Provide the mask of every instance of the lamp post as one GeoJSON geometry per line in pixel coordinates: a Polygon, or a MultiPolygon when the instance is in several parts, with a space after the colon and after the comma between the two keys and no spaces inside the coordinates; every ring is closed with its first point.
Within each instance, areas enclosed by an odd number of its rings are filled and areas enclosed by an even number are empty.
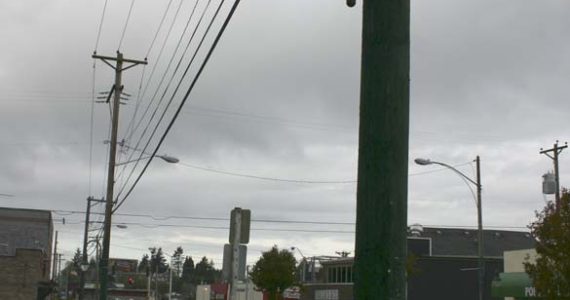
{"type": "Polygon", "coordinates": [[[480,158],[478,155],[475,160],[476,164],[476,181],[470,178],[452,166],[444,163],[421,158],[417,158],[414,160],[416,164],[424,166],[427,165],[435,164],[443,166],[453,171],[464,179],[468,182],[476,186],[477,190],[476,200],[477,204],[478,237],[478,283],[479,287],[478,298],[479,300],[483,300],[484,286],[484,278],[485,274],[483,257],[484,259],[484,245],[482,221],[482,212],[481,191],[482,189],[480,173],[480,158]]]}
{"type": "MultiPolygon", "coordinates": [[[[115,163],[116,149],[116,127],[113,131],[113,136],[110,142],[110,150],[109,171],[107,177],[107,187],[105,211],[103,238],[103,244],[101,256],[99,264],[100,266],[100,300],[107,300],[108,278],[108,264],[110,248],[110,241],[112,222],[111,220],[113,211],[114,199],[115,168],[120,165],[138,161],[143,159],[152,158],[153,154],[146,157],[141,157],[137,159],[119,163],[115,163]]],[[[154,155],[169,163],[177,163],[179,160],[173,157],[164,155],[154,155]]]]}
{"type": "Polygon", "coordinates": [[[306,271],[305,264],[307,263],[307,259],[306,258],[298,247],[293,246],[289,248],[291,249],[289,250],[293,251],[297,250],[302,257],[304,263],[302,264],[301,275],[301,282],[303,282],[306,280],[306,276],[305,271],[306,271]]]}
{"type": "MultiPolygon", "coordinates": [[[[315,278],[315,256],[311,257],[310,267],[311,269],[311,273],[310,282],[314,282],[315,278]]],[[[308,261],[308,260],[306,256],[304,256],[300,249],[297,247],[293,246],[289,248],[291,249],[291,251],[297,250],[302,257],[306,264],[308,261]]],[[[306,281],[306,276],[305,272],[306,270],[305,266],[303,266],[302,273],[302,281],[306,281]]]]}

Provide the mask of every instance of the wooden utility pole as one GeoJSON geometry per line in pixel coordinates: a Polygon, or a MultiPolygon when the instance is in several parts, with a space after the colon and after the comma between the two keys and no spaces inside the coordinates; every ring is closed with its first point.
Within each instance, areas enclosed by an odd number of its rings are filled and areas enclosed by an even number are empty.
{"type": "Polygon", "coordinates": [[[558,210],[560,207],[560,189],[559,170],[559,166],[558,159],[559,155],[562,151],[564,149],[568,147],[567,143],[566,142],[564,146],[558,146],[558,141],[556,141],[556,142],[551,149],[544,150],[541,148],[540,154],[544,154],[553,160],[554,165],[555,185],[555,193],[556,209],[558,210]],[[551,156],[550,152],[554,153],[551,156]]]}
{"type": "Polygon", "coordinates": [[[88,246],[88,235],[90,220],[90,210],[92,201],[97,202],[105,202],[105,200],[96,199],[91,196],[87,198],[87,205],[85,221],[84,236],[83,244],[82,261],[81,271],[80,278],[80,285],[79,300],[83,300],[84,296],[85,274],[86,270],[83,270],[83,265],[87,265],[88,263],[87,244],[88,246]]]}
{"type": "Polygon", "coordinates": [[[108,265],[110,246],[111,222],[114,198],[115,165],[116,161],[116,153],[119,118],[120,99],[122,91],[122,72],[139,64],[147,64],[147,61],[142,61],[127,59],[123,58],[123,54],[117,50],[117,57],[98,56],[95,52],[91,58],[100,59],[105,63],[115,70],[115,82],[113,91],[114,95],[112,115],[112,121],[110,147],[109,162],[107,180],[107,186],[103,242],[103,247],[100,262],[100,300],[107,300],[108,276],[108,265]],[[115,61],[116,65],[114,66],[108,61],[115,61]],[[130,63],[130,65],[123,67],[123,63],[130,63]]]}
{"type": "Polygon", "coordinates": [[[363,0],[362,62],[361,66],[360,117],[356,231],[354,300],[402,300],[407,298],[406,274],[407,244],[407,190],[408,166],[410,38],[410,0],[363,0]]]}

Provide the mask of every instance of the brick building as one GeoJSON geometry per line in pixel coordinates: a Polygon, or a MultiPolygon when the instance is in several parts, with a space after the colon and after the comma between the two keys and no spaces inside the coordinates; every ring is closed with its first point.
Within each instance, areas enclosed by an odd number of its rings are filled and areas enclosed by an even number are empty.
{"type": "Polygon", "coordinates": [[[0,271],[0,299],[26,300],[38,298],[38,290],[42,294],[49,285],[52,257],[52,250],[53,222],[50,211],[28,209],[0,208],[0,271]]]}

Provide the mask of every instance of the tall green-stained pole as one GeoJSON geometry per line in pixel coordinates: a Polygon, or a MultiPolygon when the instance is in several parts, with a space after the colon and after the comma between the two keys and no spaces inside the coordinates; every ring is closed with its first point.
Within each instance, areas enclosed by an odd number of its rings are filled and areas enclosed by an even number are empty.
{"type": "Polygon", "coordinates": [[[407,294],[405,266],[407,255],[407,188],[408,166],[410,38],[410,0],[364,0],[363,12],[359,146],[356,230],[354,299],[361,300],[407,299],[407,294]]]}

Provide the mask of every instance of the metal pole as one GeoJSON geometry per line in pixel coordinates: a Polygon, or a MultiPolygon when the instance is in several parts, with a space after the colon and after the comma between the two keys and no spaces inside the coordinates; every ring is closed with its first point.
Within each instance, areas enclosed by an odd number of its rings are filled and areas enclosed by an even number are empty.
{"type": "Polygon", "coordinates": [[[235,208],[235,217],[233,241],[231,241],[232,251],[231,277],[230,300],[237,300],[237,284],[238,280],[239,260],[239,249],[241,237],[241,228],[242,216],[240,208],[235,208]]]}
{"type": "Polygon", "coordinates": [[[402,300],[407,298],[406,273],[405,267],[407,256],[407,191],[408,169],[410,51],[410,0],[364,0],[363,5],[363,21],[361,75],[359,146],[356,229],[354,298],[360,300],[402,300]]]}
{"type": "Polygon", "coordinates": [[[316,279],[315,272],[315,266],[316,268],[315,263],[316,259],[313,255],[313,257],[311,257],[311,282],[314,283],[315,283],[316,279]]]}
{"type": "Polygon", "coordinates": [[[476,165],[477,199],[477,210],[478,232],[478,272],[479,294],[479,300],[483,300],[484,295],[485,279],[485,274],[484,251],[484,239],[482,221],[482,205],[481,190],[482,192],[480,165],[480,158],[478,155],[476,158],[476,165]]]}

